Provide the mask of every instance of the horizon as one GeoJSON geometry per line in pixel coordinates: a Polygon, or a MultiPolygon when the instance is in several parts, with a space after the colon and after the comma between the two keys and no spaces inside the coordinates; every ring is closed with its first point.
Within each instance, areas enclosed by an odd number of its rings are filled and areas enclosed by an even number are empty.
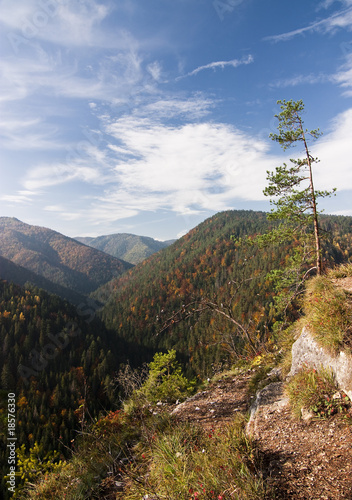
{"type": "Polygon", "coordinates": [[[351,215],[352,173],[349,160],[352,156],[350,133],[352,126],[352,0],[321,0],[307,5],[303,0],[288,5],[275,0],[267,6],[258,0],[176,0],[171,5],[163,0],[150,0],[148,5],[138,0],[88,0],[68,2],[64,0],[17,0],[15,9],[9,0],[1,0],[0,19],[0,68],[2,74],[0,108],[0,162],[2,178],[0,189],[0,214],[54,230],[71,237],[91,237],[125,233],[146,236],[162,241],[178,238],[215,213],[227,210],[270,211],[270,203],[262,193],[267,184],[265,173],[300,155],[300,150],[284,152],[268,138],[277,129],[278,99],[304,100],[305,108],[304,120],[308,129],[320,128],[324,135],[311,145],[311,153],[321,160],[313,174],[317,190],[337,188],[337,196],[319,203],[330,215],[351,215]]]}
{"type": "MultiPolygon", "coordinates": [[[[63,236],[79,241],[75,238],[88,238],[95,239],[101,237],[107,237],[117,235],[125,235],[141,237],[150,238],[156,241],[165,242],[171,240],[176,240],[181,238],[201,224],[207,220],[218,214],[226,212],[236,211],[241,212],[241,211],[248,212],[257,212],[267,214],[270,212],[263,210],[241,209],[229,209],[217,212],[216,212],[202,220],[193,226],[189,228],[189,230],[183,234],[174,238],[170,238],[163,240],[158,239],[153,237],[146,234],[129,233],[125,232],[121,232],[102,234],[97,234],[96,236],[84,235],[79,235],[71,236],[44,225],[36,224],[33,225],[45,229],[52,230],[59,233],[63,236]]],[[[16,217],[6,216],[0,216],[0,220],[5,218],[18,220],[17,221],[28,225],[32,225],[24,220],[21,220],[16,217]]],[[[332,216],[336,215],[344,217],[352,217],[352,215],[331,214],[326,212],[319,214],[325,216],[332,216]]]]}

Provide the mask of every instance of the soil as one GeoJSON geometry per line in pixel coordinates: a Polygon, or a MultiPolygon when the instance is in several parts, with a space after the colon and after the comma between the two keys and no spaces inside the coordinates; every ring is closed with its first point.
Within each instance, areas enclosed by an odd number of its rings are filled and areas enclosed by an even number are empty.
{"type": "Polygon", "coordinates": [[[250,399],[248,395],[248,384],[251,376],[251,372],[237,377],[231,377],[225,378],[213,383],[205,390],[198,393],[177,406],[172,412],[180,421],[190,421],[198,423],[207,429],[225,425],[233,419],[234,415],[238,412],[246,412],[249,407],[250,399]]]}
{"type": "MultiPolygon", "coordinates": [[[[275,383],[275,397],[257,411],[255,423],[255,429],[253,437],[257,444],[262,465],[264,478],[271,490],[267,500],[295,499],[324,500],[333,500],[352,499],[352,427],[338,415],[325,419],[297,420],[292,416],[287,399],[277,392],[278,384],[275,383]]],[[[179,419],[198,422],[206,428],[224,426],[232,419],[235,413],[249,410],[251,400],[248,396],[248,384],[252,374],[248,372],[240,376],[222,379],[178,406],[173,412],[179,419]]]]}

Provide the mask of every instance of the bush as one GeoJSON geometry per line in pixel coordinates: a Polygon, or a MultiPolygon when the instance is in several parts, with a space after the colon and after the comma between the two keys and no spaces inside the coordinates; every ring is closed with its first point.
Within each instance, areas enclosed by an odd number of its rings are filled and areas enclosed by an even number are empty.
{"type": "Polygon", "coordinates": [[[149,406],[158,402],[171,403],[184,399],[194,392],[195,381],[189,381],[182,373],[181,367],[176,358],[176,350],[169,350],[168,353],[156,353],[152,361],[149,365],[149,373],[146,380],[139,389],[135,390],[129,399],[125,402],[124,407],[125,412],[131,415],[143,411],[149,406]]]}

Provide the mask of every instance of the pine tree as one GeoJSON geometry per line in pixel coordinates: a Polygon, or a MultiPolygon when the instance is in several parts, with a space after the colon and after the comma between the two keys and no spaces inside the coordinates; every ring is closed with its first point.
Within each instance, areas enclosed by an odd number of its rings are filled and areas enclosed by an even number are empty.
{"type": "Polygon", "coordinates": [[[275,116],[279,121],[277,134],[271,134],[270,138],[281,145],[284,151],[293,146],[303,146],[304,157],[290,160],[291,165],[284,164],[276,168],[274,172],[267,171],[268,186],[264,190],[265,195],[271,197],[270,201],[273,207],[267,219],[279,223],[271,231],[257,238],[255,242],[261,246],[266,246],[270,244],[280,245],[290,243],[293,248],[292,254],[288,257],[283,269],[275,270],[270,273],[278,291],[289,290],[289,297],[285,297],[286,306],[299,294],[306,278],[314,271],[318,274],[322,274],[321,240],[319,222],[319,212],[317,208],[317,199],[331,196],[336,190],[322,191],[315,189],[313,179],[313,165],[319,162],[318,158],[312,156],[309,145],[310,140],[316,140],[321,134],[319,129],[309,130],[305,128],[302,116],[304,112],[304,105],[302,100],[292,101],[279,100],[281,112],[275,116]]]}

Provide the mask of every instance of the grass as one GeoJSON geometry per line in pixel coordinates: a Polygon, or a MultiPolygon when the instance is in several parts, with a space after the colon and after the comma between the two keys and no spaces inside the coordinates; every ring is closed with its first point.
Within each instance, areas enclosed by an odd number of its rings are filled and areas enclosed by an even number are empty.
{"type": "Polygon", "coordinates": [[[286,391],[289,397],[292,410],[295,417],[300,418],[302,408],[312,410],[319,407],[320,403],[330,397],[338,390],[333,376],[331,372],[327,370],[316,371],[315,369],[304,368],[289,380],[286,386],[286,391]]]}
{"type": "Polygon", "coordinates": [[[350,293],[335,284],[332,280],[337,275],[343,277],[350,268],[349,266],[345,266],[344,270],[333,271],[326,276],[319,276],[309,281],[304,299],[303,308],[305,314],[304,323],[308,328],[320,345],[325,348],[328,352],[335,354],[342,350],[348,350],[352,342],[352,298],[350,293]]]}
{"type": "Polygon", "coordinates": [[[139,455],[144,462],[144,467],[138,471],[142,481],[131,481],[128,487],[121,497],[127,500],[139,500],[143,498],[152,498],[170,500],[205,500],[220,499],[227,500],[234,499],[243,500],[248,499],[257,500],[265,498],[265,488],[253,444],[245,434],[244,429],[244,418],[240,417],[227,427],[217,430],[206,431],[195,425],[179,424],[170,427],[166,433],[158,434],[150,447],[139,446],[139,455]]]}
{"type": "Polygon", "coordinates": [[[115,425],[109,429],[105,422],[98,430],[95,425],[84,437],[79,448],[70,461],[63,465],[61,470],[43,475],[35,485],[28,485],[20,498],[48,500],[54,498],[77,500],[106,498],[107,492],[103,486],[107,484],[114,485],[116,481],[123,483],[124,489],[120,492],[115,489],[113,498],[128,500],[140,500],[144,498],[159,500],[260,500],[265,498],[265,486],[261,474],[255,446],[245,434],[244,429],[245,420],[243,416],[237,416],[231,425],[219,430],[205,430],[198,426],[178,422],[168,415],[151,415],[148,420],[132,420],[121,413],[119,417],[119,428],[115,425]]]}

